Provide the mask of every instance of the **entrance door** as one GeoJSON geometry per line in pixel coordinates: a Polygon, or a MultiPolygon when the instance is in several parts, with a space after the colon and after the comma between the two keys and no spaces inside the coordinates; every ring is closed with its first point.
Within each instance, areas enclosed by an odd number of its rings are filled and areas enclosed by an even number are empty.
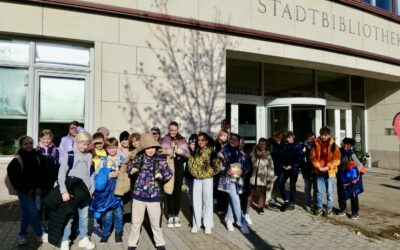
{"type": "Polygon", "coordinates": [[[335,140],[338,145],[340,144],[342,140],[346,137],[352,137],[352,112],[350,108],[327,108],[326,111],[326,123],[327,127],[331,130],[331,136],[336,139],[335,140]]]}
{"type": "Polygon", "coordinates": [[[268,133],[271,137],[274,131],[279,131],[283,132],[287,131],[291,128],[291,124],[288,122],[291,121],[290,115],[291,117],[290,106],[276,106],[274,107],[268,107],[268,120],[269,128],[268,133]]]}
{"type": "Polygon", "coordinates": [[[322,126],[322,119],[323,107],[315,107],[309,106],[293,105],[292,110],[293,131],[296,137],[296,140],[301,141],[305,140],[309,132],[313,132],[318,135],[319,130],[322,126]]]}

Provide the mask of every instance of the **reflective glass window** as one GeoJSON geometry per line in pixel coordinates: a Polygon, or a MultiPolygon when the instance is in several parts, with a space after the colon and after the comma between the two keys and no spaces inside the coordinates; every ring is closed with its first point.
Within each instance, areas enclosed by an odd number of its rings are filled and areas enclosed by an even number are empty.
{"type": "Polygon", "coordinates": [[[69,45],[65,45],[45,43],[37,43],[36,48],[36,55],[35,62],[40,63],[49,63],[70,65],[89,66],[90,54],[89,48],[69,45]]]}
{"type": "Polygon", "coordinates": [[[273,64],[269,64],[265,63],[264,66],[265,73],[264,74],[265,81],[264,88],[264,92],[265,96],[270,97],[315,97],[315,87],[313,73],[313,69],[301,68],[292,66],[273,64]]]}
{"type": "Polygon", "coordinates": [[[261,95],[261,64],[258,62],[234,59],[227,59],[227,81],[226,79],[227,87],[227,93],[235,94],[250,95],[261,95]]]}
{"type": "Polygon", "coordinates": [[[18,138],[27,134],[27,88],[29,80],[27,69],[19,69],[0,67],[0,155],[15,155],[18,148],[18,138]]]}
{"type": "Polygon", "coordinates": [[[0,61],[9,62],[24,63],[28,63],[29,61],[29,42],[25,41],[9,40],[0,40],[0,61]]]}

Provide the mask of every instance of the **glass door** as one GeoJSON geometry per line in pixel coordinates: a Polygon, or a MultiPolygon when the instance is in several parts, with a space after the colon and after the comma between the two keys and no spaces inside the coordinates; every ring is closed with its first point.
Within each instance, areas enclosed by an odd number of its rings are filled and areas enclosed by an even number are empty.
{"type": "Polygon", "coordinates": [[[269,124],[268,129],[268,133],[270,136],[274,133],[273,132],[278,130],[284,133],[286,131],[291,130],[291,119],[291,108],[288,104],[287,106],[282,106],[268,107],[268,124],[269,124]]]}
{"type": "Polygon", "coordinates": [[[327,108],[326,111],[326,123],[327,127],[331,130],[331,134],[332,138],[334,138],[337,144],[340,145],[341,141],[346,137],[352,137],[352,113],[351,109],[345,108],[327,108]]]}

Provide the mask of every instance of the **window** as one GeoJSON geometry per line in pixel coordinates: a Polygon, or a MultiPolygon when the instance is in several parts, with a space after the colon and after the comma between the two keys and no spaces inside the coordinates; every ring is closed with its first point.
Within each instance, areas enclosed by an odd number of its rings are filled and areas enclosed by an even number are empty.
{"type": "Polygon", "coordinates": [[[396,14],[399,15],[400,15],[400,0],[396,0],[395,4],[396,2],[396,14]]]}
{"type": "Polygon", "coordinates": [[[227,89],[227,93],[235,94],[252,95],[261,95],[261,64],[258,62],[249,61],[234,59],[227,59],[227,78],[226,83],[227,89]]]}
{"type": "Polygon", "coordinates": [[[392,12],[392,0],[364,0],[364,2],[376,7],[380,8],[389,12],[392,12]]]}
{"type": "Polygon", "coordinates": [[[24,41],[8,39],[0,39],[0,155],[14,155],[18,147],[18,138],[24,135],[31,135],[36,143],[39,132],[43,129],[51,129],[54,135],[54,141],[57,146],[61,137],[68,132],[68,123],[74,120],[83,123],[87,123],[87,97],[90,93],[88,89],[90,68],[90,48],[82,46],[76,46],[65,44],[48,43],[32,41],[24,41]],[[30,53],[32,48],[35,53],[30,53]]]}
{"type": "Polygon", "coordinates": [[[317,71],[317,84],[319,97],[321,97],[330,101],[349,102],[349,84],[348,75],[339,73],[323,71],[317,71]]]}
{"type": "Polygon", "coordinates": [[[15,154],[17,149],[17,139],[21,136],[26,134],[27,126],[27,97],[28,75],[28,69],[20,69],[0,67],[0,155],[8,155],[15,154]]]}

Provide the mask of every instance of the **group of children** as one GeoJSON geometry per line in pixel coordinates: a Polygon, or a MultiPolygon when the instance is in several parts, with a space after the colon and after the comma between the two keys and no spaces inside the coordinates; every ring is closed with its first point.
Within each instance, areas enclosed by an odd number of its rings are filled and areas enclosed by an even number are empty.
{"type": "Polygon", "coordinates": [[[202,224],[210,235],[212,226],[213,196],[218,212],[225,214],[225,220],[228,231],[234,231],[233,222],[246,234],[250,233],[247,224],[252,224],[248,211],[254,201],[256,190],[260,189],[256,212],[263,214],[264,208],[275,205],[274,186],[279,189],[283,203],[281,211],[293,209],[296,198],[296,182],[301,169],[305,183],[305,209],[310,211],[313,204],[315,214],[331,215],[333,206],[333,182],[337,180],[340,211],[337,215],[346,216],[346,200],[351,199],[352,219],[358,218],[358,194],[362,192],[362,179],[360,174],[364,169],[352,150],[355,141],[349,138],[343,139],[343,147],[339,148],[331,137],[328,127],[322,128],[318,139],[311,133],[305,143],[296,143],[293,132],[275,132],[271,139],[261,138],[250,154],[244,153],[241,136],[228,132],[228,128],[222,126],[215,142],[205,133],[191,135],[188,143],[178,132],[177,122],[170,123],[167,136],[161,137],[159,128],[153,128],[150,133],[143,134],[122,132],[119,139],[108,137],[108,130],[102,127],[92,136],[73,121],[69,126],[69,134],[61,141],[59,152],[52,142],[53,135],[49,129],[41,131],[37,151],[33,147],[33,140],[28,136],[21,138],[19,151],[7,168],[9,179],[18,196],[21,208],[21,225],[18,244],[27,244],[27,226],[31,224],[40,242],[48,241],[64,250],[69,249],[71,232],[75,229],[79,235],[79,247],[90,249],[95,247],[88,236],[89,210],[93,215],[93,229],[101,238],[99,243],[107,243],[114,225],[116,243],[122,243],[123,227],[123,195],[131,191],[132,209],[132,223],[128,242],[129,250],[137,248],[142,223],[147,209],[157,249],[166,249],[161,226],[162,202],[165,197],[168,207],[168,227],[179,227],[180,194],[183,178],[189,188],[189,197],[193,210],[192,233],[196,233],[202,224]],[[322,200],[324,187],[327,193],[327,206],[324,210],[322,200]],[[37,197],[42,197],[46,206],[37,206],[37,197]],[[288,179],[290,183],[289,198],[285,186],[288,179]],[[47,227],[48,220],[48,236],[44,231],[43,226],[47,227]],[[73,227],[75,219],[79,227],[73,227]],[[46,221],[45,225],[41,224],[40,219],[46,221]],[[37,209],[45,211],[40,215],[37,209]]]}

